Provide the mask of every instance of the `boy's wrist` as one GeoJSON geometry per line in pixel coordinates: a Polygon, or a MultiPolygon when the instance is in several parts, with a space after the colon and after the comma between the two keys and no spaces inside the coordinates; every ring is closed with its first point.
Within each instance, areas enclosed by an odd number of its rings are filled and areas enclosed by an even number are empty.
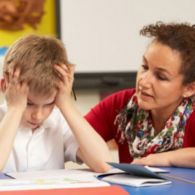
{"type": "Polygon", "coordinates": [[[63,96],[63,98],[61,98],[57,99],[56,104],[58,108],[59,106],[59,108],[64,106],[64,105],[72,103],[72,97],[70,96],[63,96]]]}
{"type": "Polygon", "coordinates": [[[12,112],[16,114],[22,114],[24,111],[25,110],[20,107],[14,106],[14,107],[12,106],[8,106],[8,112],[12,112]]]}
{"type": "Polygon", "coordinates": [[[64,99],[64,101],[58,104],[57,106],[61,111],[64,110],[62,111],[66,110],[70,110],[73,106],[74,108],[74,103],[72,97],[67,97],[69,98],[64,99]]]}

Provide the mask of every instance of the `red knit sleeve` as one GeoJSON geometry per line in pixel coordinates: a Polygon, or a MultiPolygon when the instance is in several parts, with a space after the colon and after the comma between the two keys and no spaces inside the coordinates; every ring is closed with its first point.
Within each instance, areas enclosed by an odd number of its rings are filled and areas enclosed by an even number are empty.
{"type": "Polygon", "coordinates": [[[191,115],[187,121],[186,127],[185,129],[184,142],[183,147],[195,147],[195,111],[193,111],[191,115]]]}
{"type": "Polygon", "coordinates": [[[103,139],[107,141],[112,139],[116,137],[117,131],[117,127],[114,123],[116,115],[125,107],[128,101],[135,91],[134,89],[127,89],[115,93],[107,97],[94,107],[91,110],[85,117],[88,121],[94,128],[103,138],[103,139]]]}

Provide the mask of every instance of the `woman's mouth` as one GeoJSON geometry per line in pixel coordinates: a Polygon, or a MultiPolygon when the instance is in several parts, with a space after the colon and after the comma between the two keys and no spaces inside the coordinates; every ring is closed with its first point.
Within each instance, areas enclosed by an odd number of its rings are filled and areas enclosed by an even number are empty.
{"type": "Polygon", "coordinates": [[[153,96],[143,91],[140,91],[140,95],[141,99],[146,100],[153,98],[153,96]]]}

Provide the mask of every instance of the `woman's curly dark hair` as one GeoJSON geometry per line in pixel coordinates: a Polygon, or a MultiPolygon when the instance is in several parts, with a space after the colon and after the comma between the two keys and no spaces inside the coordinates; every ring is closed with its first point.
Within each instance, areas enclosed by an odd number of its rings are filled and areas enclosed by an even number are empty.
{"type": "Polygon", "coordinates": [[[169,23],[157,22],[156,24],[152,24],[145,26],[141,29],[140,34],[147,37],[152,37],[157,41],[168,46],[169,47],[179,52],[181,56],[182,60],[182,66],[180,71],[184,76],[183,85],[187,84],[192,82],[195,81],[195,25],[192,25],[188,23],[169,23]]]}

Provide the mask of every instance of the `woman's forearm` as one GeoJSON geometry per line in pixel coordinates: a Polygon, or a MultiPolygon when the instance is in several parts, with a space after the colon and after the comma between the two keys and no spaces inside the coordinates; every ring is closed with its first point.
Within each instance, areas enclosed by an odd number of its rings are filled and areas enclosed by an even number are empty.
{"type": "Polygon", "coordinates": [[[191,147],[189,148],[183,148],[170,152],[170,164],[173,166],[182,167],[186,167],[195,168],[195,147],[191,147]]]}
{"type": "Polygon", "coordinates": [[[134,159],[135,160],[131,163],[140,164],[151,166],[170,166],[185,167],[189,167],[194,168],[195,166],[195,147],[190,147],[192,148],[182,148],[177,150],[165,152],[159,153],[151,154],[147,156],[142,158],[134,159]]]}

